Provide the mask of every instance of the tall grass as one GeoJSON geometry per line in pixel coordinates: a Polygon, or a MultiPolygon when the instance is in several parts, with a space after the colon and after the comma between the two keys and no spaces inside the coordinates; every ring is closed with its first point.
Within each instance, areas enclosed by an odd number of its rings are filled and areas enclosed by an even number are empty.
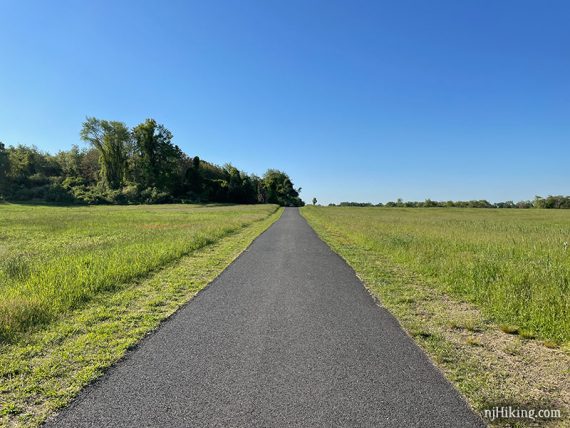
{"type": "Polygon", "coordinates": [[[562,342],[570,341],[570,210],[512,210],[435,208],[428,209],[305,207],[303,213],[310,223],[333,232],[349,245],[365,246],[372,254],[379,254],[430,280],[431,284],[447,292],[477,304],[489,316],[499,323],[514,325],[544,338],[562,342]]]}
{"type": "Polygon", "coordinates": [[[0,340],[7,340],[35,325],[48,322],[62,313],[85,303],[96,294],[105,291],[112,291],[197,249],[214,242],[253,222],[266,218],[276,210],[276,206],[197,206],[188,205],[105,207],[57,207],[14,205],[0,205],[0,340]]]}

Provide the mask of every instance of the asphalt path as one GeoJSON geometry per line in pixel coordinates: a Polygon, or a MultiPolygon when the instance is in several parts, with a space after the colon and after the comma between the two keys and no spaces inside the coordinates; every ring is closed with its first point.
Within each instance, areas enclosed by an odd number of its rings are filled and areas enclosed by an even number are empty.
{"type": "Polygon", "coordinates": [[[484,425],[458,393],[400,327],[392,315],[373,300],[349,266],[323,243],[295,208],[287,208],[280,219],[260,237],[212,283],[96,382],[84,390],[74,402],[46,425],[61,427],[197,427],[205,426],[276,427],[288,426],[479,427],[484,425]]]}

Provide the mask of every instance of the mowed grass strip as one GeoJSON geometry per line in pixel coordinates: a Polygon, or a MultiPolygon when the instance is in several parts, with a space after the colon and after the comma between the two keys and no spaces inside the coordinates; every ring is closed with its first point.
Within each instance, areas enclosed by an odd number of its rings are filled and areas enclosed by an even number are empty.
{"type": "Polygon", "coordinates": [[[0,344],[0,426],[29,427],[38,426],[50,415],[58,409],[68,404],[84,387],[102,374],[107,368],[118,360],[146,334],[159,326],[160,322],[171,315],[222,272],[255,238],[281,216],[281,209],[264,219],[252,223],[214,243],[201,248],[157,271],[124,285],[119,289],[100,292],[92,298],[88,305],[67,312],[49,324],[20,336],[17,342],[0,344]]]}
{"type": "Polygon", "coordinates": [[[226,206],[185,205],[61,207],[1,204],[0,208],[0,317],[0,341],[10,341],[35,326],[48,324],[62,314],[86,303],[99,293],[121,289],[123,285],[157,270],[195,250],[218,241],[228,235],[254,222],[265,219],[278,209],[274,205],[226,206]]]}
{"type": "MultiPolygon", "coordinates": [[[[546,210],[448,209],[444,208],[426,209],[341,207],[304,207],[301,212],[317,230],[330,231],[344,238],[343,247],[348,242],[384,257],[429,280],[430,284],[449,294],[475,304],[494,321],[505,326],[505,331],[514,332],[560,344],[570,342],[570,210],[546,210]]],[[[358,273],[360,266],[353,266],[358,273]]]]}

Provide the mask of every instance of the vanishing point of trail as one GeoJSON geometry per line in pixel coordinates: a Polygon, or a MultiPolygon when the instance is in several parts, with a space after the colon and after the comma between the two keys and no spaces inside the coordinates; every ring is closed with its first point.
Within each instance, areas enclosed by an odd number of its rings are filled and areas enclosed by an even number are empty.
{"type": "Polygon", "coordinates": [[[46,425],[64,427],[197,427],[203,426],[272,427],[294,426],[479,427],[484,425],[388,312],[376,304],[350,268],[321,241],[295,208],[287,208],[280,219],[258,239],[208,287],[79,396],[69,407],[46,425]]]}

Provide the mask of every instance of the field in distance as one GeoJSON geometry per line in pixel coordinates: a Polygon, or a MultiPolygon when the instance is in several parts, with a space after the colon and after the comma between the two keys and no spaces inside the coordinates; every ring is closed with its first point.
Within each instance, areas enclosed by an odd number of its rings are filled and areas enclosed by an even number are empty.
{"type": "Polygon", "coordinates": [[[430,280],[433,285],[446,292],[476,304],[495,321],[527,334],[560,343],[568,342],[570,338],[570,212],[563,210],[545,210],[449,209],[441,208],[429,209],[337,207],[305,207],[302,214],[318,229],[328,230],[348,241],[386,257],[392,261],[430,280]]]}
{"type": "Polygon", "coordinates": [[[119,290],[121,286],[160,268],[196,250],[214,242],[254,222],[265,219],[278,209],[273,205],[227,206],[179,205],[63,207],[1,204],[0,209],[0,337],[0,342],[9,340],[37,325],[43,325],[88,301],[99,293],[119,290]]]}

